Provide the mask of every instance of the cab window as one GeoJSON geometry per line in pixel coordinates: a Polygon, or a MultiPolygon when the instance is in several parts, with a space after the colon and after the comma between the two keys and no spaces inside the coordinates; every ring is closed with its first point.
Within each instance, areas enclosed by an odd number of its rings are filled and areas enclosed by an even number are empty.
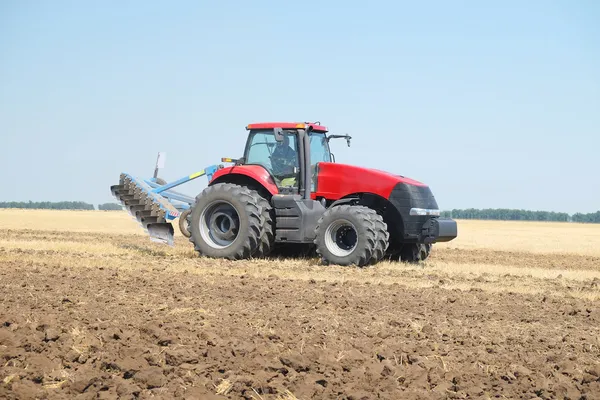
{"type": "Polygon", "coordinates": [[[274,176],[279,187],[288,187],[297,188],[299,180],[299,161],[297,140],[297,136],[294,132],[288,131],[284,131],[284,142],[278,142],[276,141],[272,130],[251,132],[248,144],[246,159],[246,164],[258,164],[263,166],[274,176]]]}

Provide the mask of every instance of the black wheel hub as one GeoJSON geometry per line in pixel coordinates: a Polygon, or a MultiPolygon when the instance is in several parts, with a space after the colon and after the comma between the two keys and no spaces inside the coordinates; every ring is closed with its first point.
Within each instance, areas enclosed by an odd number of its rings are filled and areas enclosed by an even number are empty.
{"type": "Polygon", "coordinates": [[[200,232],[203,238],[212,246],[218,248],[223,248],[232,244],[237,238],[240,228],[240,218],[235,208],[229,202],[216,200],[213,204],[208,205],[201,215],[200,232]]]}
{"type": "Polygon", "coordinates": [[[346,226],[337,230],[335,234],[335,241],[339,248],[345,250],[349,250],[353,248],[356,244],[357,240],[357,234],[355,230],[351,227],[346,226]]]}
{"type": "Polygon", "coordinates": [[[211,216],[209,224],[211,231],[216,238],[222,240],[229,241],[233,240],[236,236],[238,232],[239,226],[239,220],[231,215],[225,212],[214,212],[211,216]]]}

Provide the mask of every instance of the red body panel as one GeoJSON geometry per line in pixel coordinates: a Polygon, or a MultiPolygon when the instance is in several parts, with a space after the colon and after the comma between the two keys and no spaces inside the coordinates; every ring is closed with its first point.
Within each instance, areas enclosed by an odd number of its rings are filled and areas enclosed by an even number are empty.
{"type": "Polygon", "coordinates": [[[328,132],[328,129],[324,126],[316,124],[310,123],[306,123],[298,122],[300,123],[284,122],[264,122],[262,123],[257,123],[249,124],[247,127],[248,130],[253,129],[253,130],[266,129],[282,128],[283,129],[294,129],[303,128],[306,126],[310,126],[314,131],[323,132],[328,132]]]}
{"type": "Polygon", "coordinates": [[[278,193],[279,191],[276,184],[267,170],[261,166],[255,165],[239,165],[241,166],[226,167],[219,170],[214,174],[210,184],[211,184],[216,180],[226,175],[243,175],[252,178],[261,184],[273,195],[278,193]]]}
{"type": "Polygon", "coordinates": [[[388,199],[395,186],[399,183],[405,183],[418,186],[427,186],[424,184],[412,179],[393,174],[383,171],[344,164],[322,162],[318,164],[318,177],[317,192],[312,194],[312,198],[321,197],[332,200],[336,200],[354,193],[372,193],[388,199]]]}

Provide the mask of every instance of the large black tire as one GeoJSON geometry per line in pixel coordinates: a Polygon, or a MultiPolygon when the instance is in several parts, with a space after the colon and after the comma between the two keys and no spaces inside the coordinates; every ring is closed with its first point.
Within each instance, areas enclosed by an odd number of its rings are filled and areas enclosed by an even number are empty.
{"type": "Polygon", "coordinates": [[[400,260],[406,262],[413,263],[417,263],[421,261],[425,261],[429,256],[431,249],[431,244],[417,244],[411,243],[409,244],[404,244],[400,252],[400,260]]]}
{"type": "Polygon", "coordinates": [[[315,230],[316,236],[314,241],[317,253],[325,263],[347,266],[348,265],[355,265],[360,267],[372,264],[382,257],[385,252],[382,248],[387,248],[387,235],[381,231],[385,226],[382,217],[374,210],[367,207],[356,205],[340,205],[327,210],[319,220],[315,230]]]}
{"type": "Polygon", "coordinates": [[[258,247],[252,257],[257,258],[263,258],[268,256],[273,250],[275,243],[275,211],[270,202],[265,198],[258,194],[257,193],[256,199],[257,203],[261,208],[261,234],[258,247]]]}
{"type": "Polygon", "coordinates": [[[203,255],[214,258],[224,258],[232,260],[246,259],[251,257],[257,250],[261,234],[261,208],[258,203],[258,193],[245,187],[228,183],[220,183],[208,187],[197,196],[191,215],[190,221],[191,241],[194,245],[196,251],[203,255]]]}

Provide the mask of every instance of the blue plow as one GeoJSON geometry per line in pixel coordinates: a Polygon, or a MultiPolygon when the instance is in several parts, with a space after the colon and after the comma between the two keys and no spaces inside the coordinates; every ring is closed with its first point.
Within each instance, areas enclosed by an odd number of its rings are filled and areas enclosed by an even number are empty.
{"type": "Polygon", "coordinates": [[[110,188],[113,195],[125,209],[142,227],[149,234],[151,241],[174,245],[174,230],[171,222],[180,216],[192,206],[195,200],[194,198],[172,190],[174,188],[180,185],[206,175],[210,182],[213,174],[222,166],[212,165],[203,170],[189,175],[172,182],[160,185],[156,177],[148,179],[140,179],[126,173],[121,173],[118,185],[114,185],[110,188]]]}

